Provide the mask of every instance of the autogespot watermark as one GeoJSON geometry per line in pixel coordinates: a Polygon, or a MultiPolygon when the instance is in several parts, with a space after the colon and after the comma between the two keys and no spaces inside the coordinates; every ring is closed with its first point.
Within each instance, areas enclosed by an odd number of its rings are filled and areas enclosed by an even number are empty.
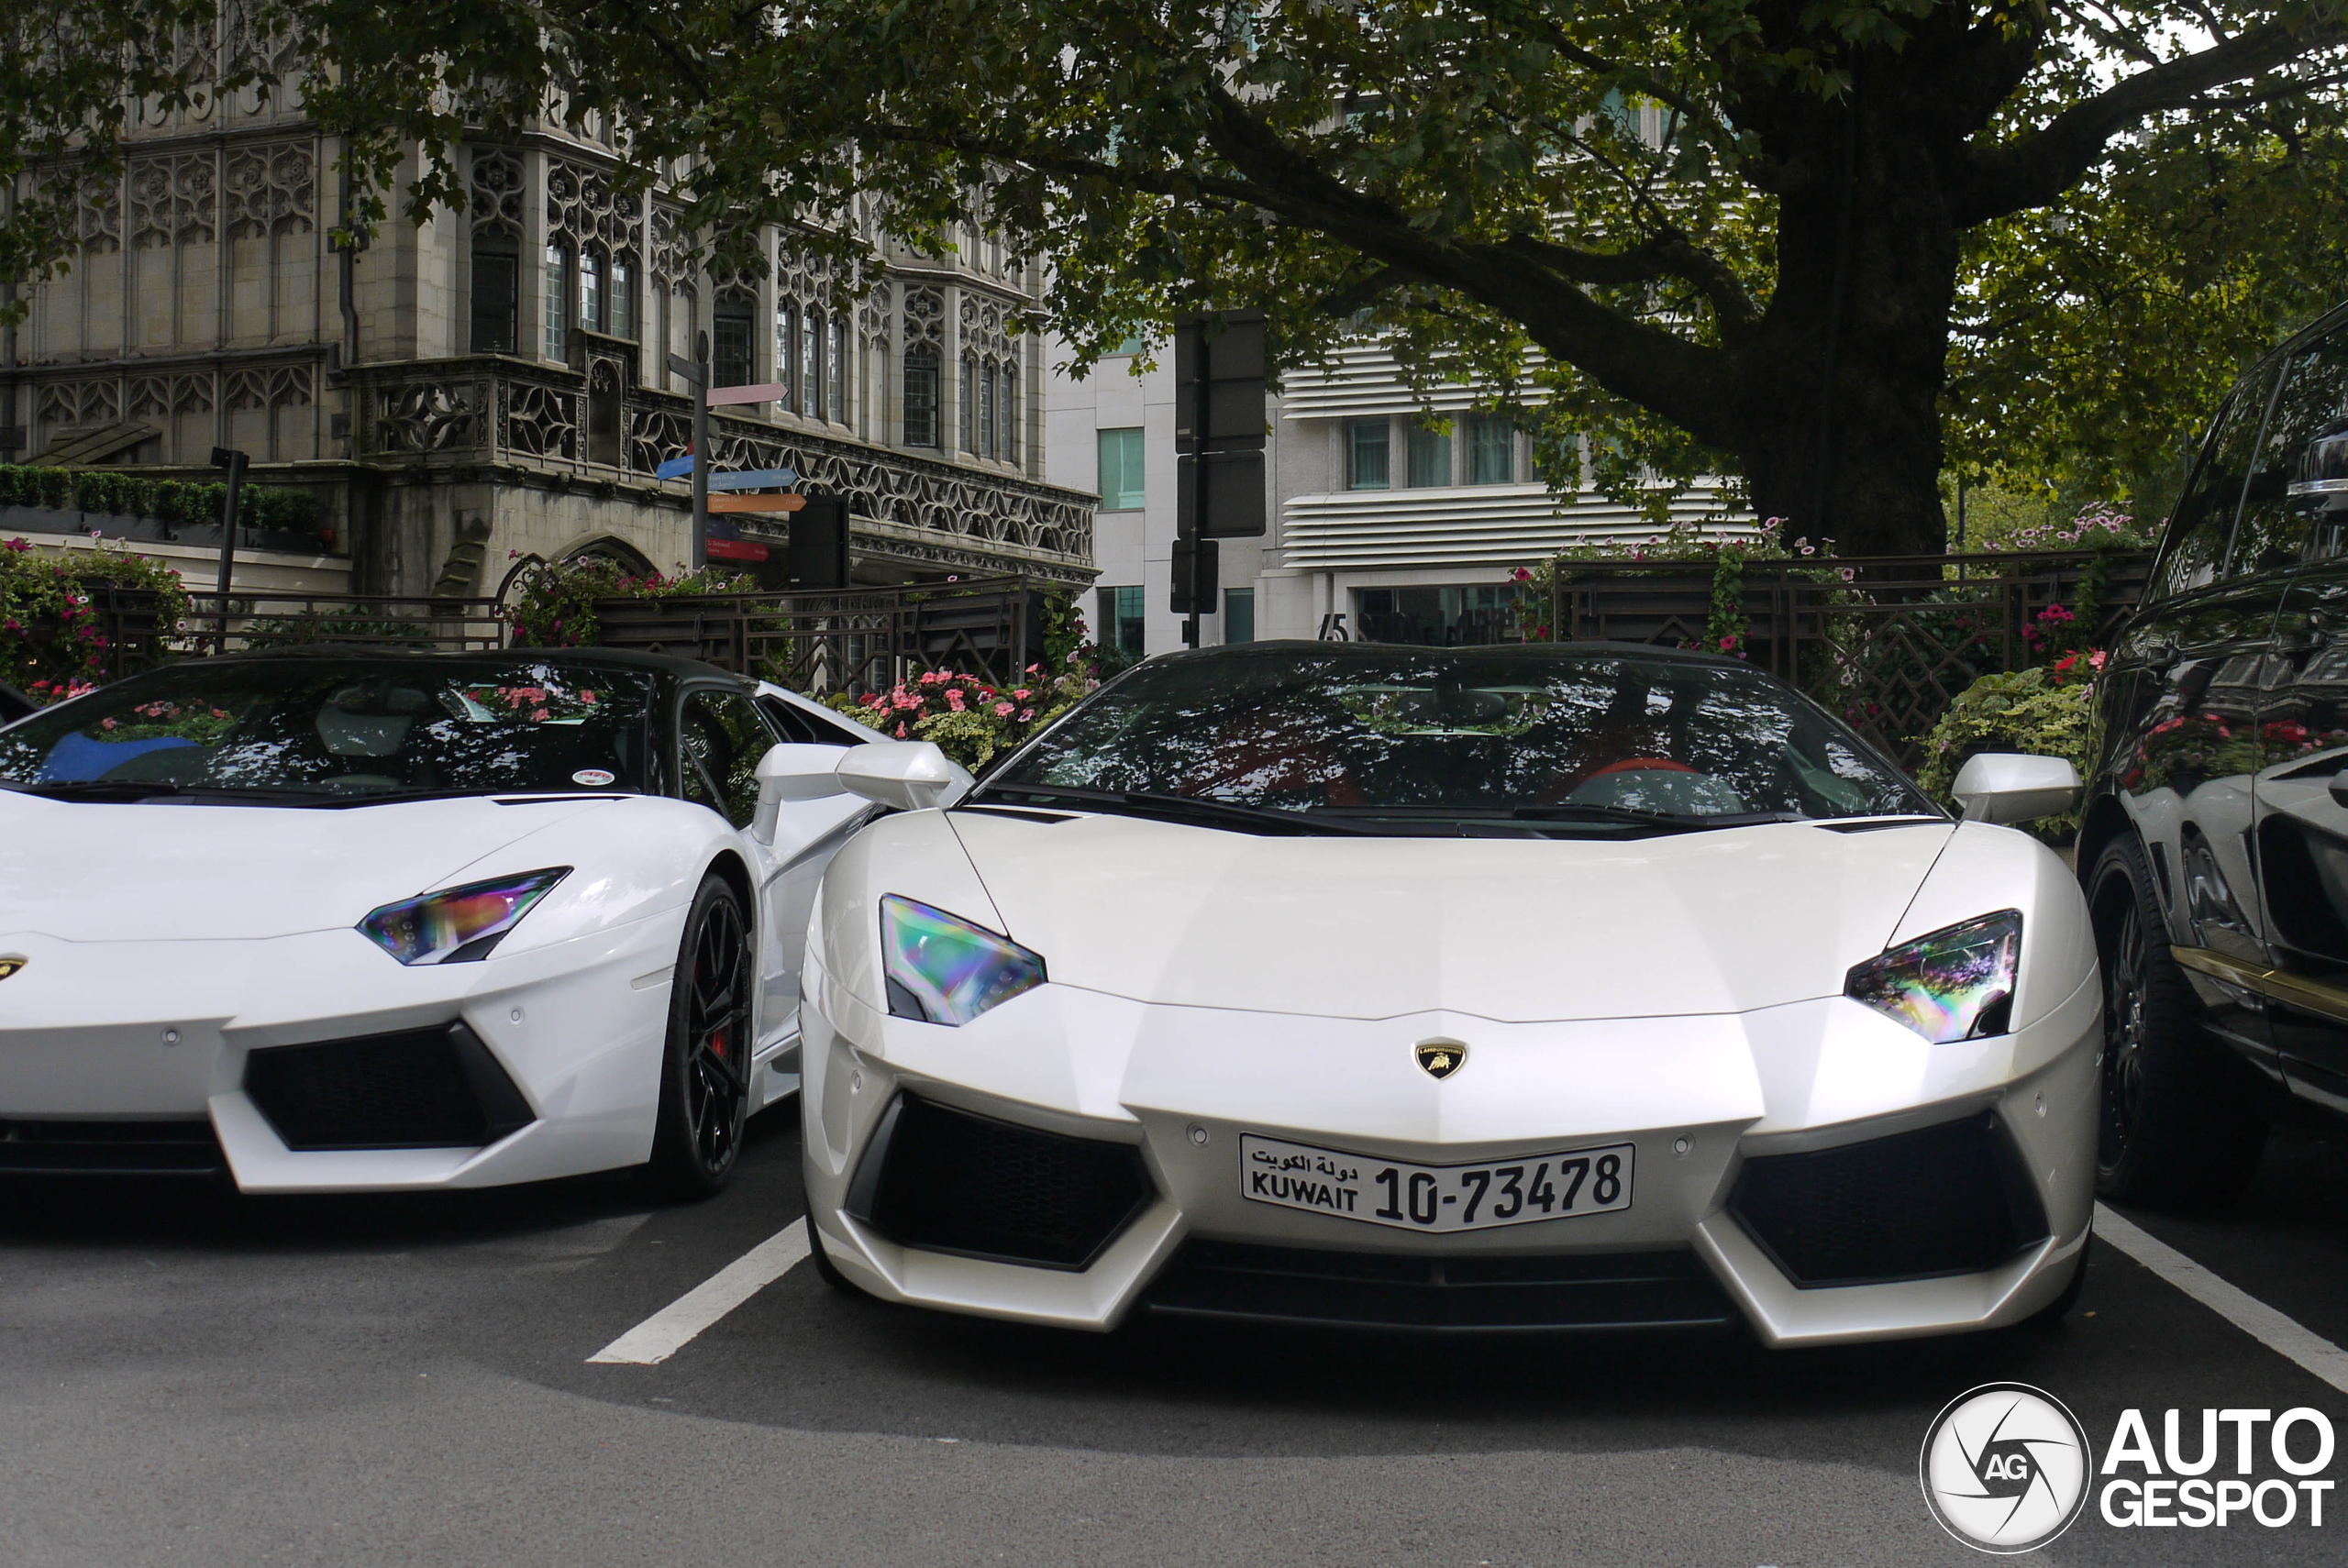
{"type": "Polygon", "coordinates": [[[1988,1552],[2003,1554],[2031,1551],[2057,1538],[2077,1518],[2085,1503],[2094,1464],[2084,1429],[2067,1408],[2044,1391],[2021,1384],[1990,1384],[1967,1391],[1944,1408],[1928,1429],[1920,1458],[1920,1482],[1933,1517],[1957,1540],[1988,1552]]]}
{"type": "Polygon", "coordinates": [[[2115,1528],[2323,1528],[2327,1497],[2338,1484],[2322,1475],[2335,1458],[2334,1427],[2326,1413],[2306,1406],[2276,1412],[2262,1408],[2160,1411],[2160,1442],[2142,1409],[2127,1408],[2118,1418],[2099,1470],[2084,1427],[2054,1396],[2026,1385],[2001,1382],[1971,1389],[1944,1407],[1928,1430],[1920,1459],[1920,1479],[1927,1504],[1938,1522],[1959,1540],[1988,1553],[2011,1554],[2034,1551],[2057,1538],[2084,1513],[2092,1496],[2102,1522],[2115,1528]]]}

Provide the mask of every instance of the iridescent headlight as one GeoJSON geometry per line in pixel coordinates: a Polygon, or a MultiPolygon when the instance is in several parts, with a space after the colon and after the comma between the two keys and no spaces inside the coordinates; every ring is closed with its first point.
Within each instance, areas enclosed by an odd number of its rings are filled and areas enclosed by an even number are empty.
{"type": "Polygon", "coordinates": [[[2018,966],[2022,915],[2010,910],[1940,930],[1892,949],[1848,971],[1846,995],[1890,1017],[1935,1043],[2008,1032],[2018,966]]]}
{"type": "Polygon", "coordinates": [[[377,908],[357,927],[404,966],[429,965],[482,960],[543,896],[570,873],[570,867],[549,868],[443,890],[377,908]]]}
{"type": "Polygon", "coordinates": [[[1046,981],[1045,966],[1041,956],[996,933],[936,908],[893,894],[881,899],[881,930],[888,1008],[892,1016],[957,1026],[1046,981]]]}

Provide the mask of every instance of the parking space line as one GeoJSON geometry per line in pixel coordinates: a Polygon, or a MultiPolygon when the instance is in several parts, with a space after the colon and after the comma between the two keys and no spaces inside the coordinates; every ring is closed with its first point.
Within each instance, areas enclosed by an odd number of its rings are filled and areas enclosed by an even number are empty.
{"type": "Polygon", "coordinates": [[[2314,1333],[2287,1315],[2251,1296],[2099,1203],[2095,1209],[2094,1232],[2189,1297],[2215,1311],[2236,1327],[2340,1391],[2348,1392],[2348,1352],[2314,1333]]]}
{"type": "Polygon", "coordinates": [[[809,1255],[809,1231],[804,1221],[792,1223],[588,1358],[591,1364],[656,1364],[663,1361],[809,1255]]]}

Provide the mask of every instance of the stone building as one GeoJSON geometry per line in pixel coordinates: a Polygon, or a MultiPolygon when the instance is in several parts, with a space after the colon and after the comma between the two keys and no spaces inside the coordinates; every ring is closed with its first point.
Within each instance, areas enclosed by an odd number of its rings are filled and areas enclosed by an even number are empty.
{"type": "MultiPolygon", "coordinates": [[[[305,120],[297,93],[209,96],[137,132],[120,188],[81,206],[79,252],[70,271],[35,289],[29,320],[0,339],[0,460],[39,462],[50,453],[81,464],[203,479],[213,447],[244,448],[257,482],[311,486],[327,497],[331,543],[304,579],[379,594],[494,594],[515,559],[598,554],[668,572],[690,558],[688,486],[653,474],[689,440],[692,402],[666,359],[710,333],[715,383],[781,382],[782,399],[712,414],[716,467],[794,469],[803,491],[848,496],[857,580],[887,583],[1012,571],[1080,585],[1091,578],[1092,496],[1045,481],[1041,340],[1010,325],[1042,285],[1041,270],[973,231],[947,257],[881,245],[881,276],[858,297],[771,227],[759,237],[771,270],[719,277],[695,262],[665,182],[641,197],[615,192],[609,139],[543,122],[512,141],[460,148],[470,205],[418,224],[394,218],[356,253],[329,246],[341,202],[337,140],[305,120]]],[[[255,50],[291,68],[291,46],[252,37],[238,0],[227,0],[218,33],[181,41],[203,61],[255,50]]],[[[745,537],[783,543],[781,519],[743,524],[745,537]]]]}

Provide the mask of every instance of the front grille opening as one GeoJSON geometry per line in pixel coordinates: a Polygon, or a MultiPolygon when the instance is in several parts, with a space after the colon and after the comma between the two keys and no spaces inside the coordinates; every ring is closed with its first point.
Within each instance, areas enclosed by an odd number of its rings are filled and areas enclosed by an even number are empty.
{"type": "Polygon", "coordinates": [[[903,1246],[1068,1270],[1085,1269],[1145,1207],[1155,1191],[1136,1146],[1049,1132],[949,1108],[904,1093],[887,1110],[851,1185],[847,1211],[903,1246]]]}
{"type": "Polygon", "coordinates": [[[459,1024],[255,1051],[248,1055],[243,1088],[288,1148],[298,1152],[427,1147],[480,1147],[496,1141],[534,1120],[525,1099],[494,1057],[467,1026],[459,1024]]]}
{"type": "Polygon", "coordinates": [[[1730,1213],[1789,1277],[1804,1288],[1975,1274],[1997,1267],[2050,1233],[2045,1212],[2010,1135],[1991,1111],[1955,1121],[1827,1150],[1747,1159],[1729,1199],[1730,1213]]]}
{"type": "Polygon", "coordinates": [[[1710,1275],[1688,1249],[1606,1253],[1425,1255],[1342,1252],[1195,1239],[1188,1242],[1153,1282],[1145,1299],[1153,1313],[1184,1318],[1287,1322],[1328,1327],[1477,1332],[1718,1327],[1735,1320],[1734,1308],[1710,1275]]]}
{"type": "Polygon", "coordinates": [[[226,1171],[226,1160],[207,1119],[160,1121],[0,1120],[0,1173],[24,1175],[211,1176],[226,1171]]]}

